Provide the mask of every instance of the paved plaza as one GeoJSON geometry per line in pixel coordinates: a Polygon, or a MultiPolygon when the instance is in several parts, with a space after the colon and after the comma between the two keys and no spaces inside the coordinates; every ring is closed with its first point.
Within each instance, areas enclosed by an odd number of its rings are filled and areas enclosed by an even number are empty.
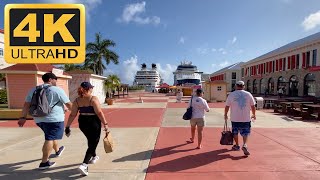
{"type": "Polygon", "coordinates": [[[230,151],[231,146],[223,146],[219,144],[220,137],[223,126],[224,103],[210,103],[210,112],[206,114],[206,126],[204,132],[203,149],[196,149],[196,143],[187,143],[190,136],[189,122],[181,118],[187,106],[186,97],[182,103],[175,103],[175,97],[171,97],[161,94],[141,93],[117,100],[114,105],[110,106],[103,105],[103,110],[108,121],[115,143],[115,151],[108,154],[104,153],[102,140],[98,146],[97,153],[101,158],[95,165],[89,165],[89,176],[85,177],[79,175],[77,169],[83,159],[87,147],[85,137],[78,128],[77,120],[73,124],[70,138],[64,136],[60,144],[67,148],[61,157],[50,159],[57,163],[55,167],[45,170],[37,170],[41,157],[41,150],[44,138],[42,133],[32,120],[28,120],[24,128],[18,128],[16,120],[0,121],[0,179],[97,179],[120,180],[158,180],[171,179],[198,180],[202,179],[255,180],[259,179],[266,180],[282,179],[287,180],[293,180],[320,179],[320,134],[319,130],[320,124],[316,121],[304,121],[295,119],[266,110],[257,110],[257,121],[252,123],[253,129],[248,145],[251,155],[245,158],[242,151],[230,151]],[[144,103],[138,103],[141,94],[144,103]]]}

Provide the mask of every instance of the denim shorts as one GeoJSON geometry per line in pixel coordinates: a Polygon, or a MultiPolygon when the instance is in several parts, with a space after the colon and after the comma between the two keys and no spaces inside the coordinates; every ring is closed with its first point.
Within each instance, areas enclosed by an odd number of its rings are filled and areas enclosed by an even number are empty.
{"type": "Polygon", "coordinates": [[[232,122],[232,132],[234,135],[238,135],[239,131],[240,133],[241,136],[246,136],[250,135],[251,129],[251,122],[232,122]]]}
{"type": "Polygon", "coordinates": [[[45,135],[45,140],[58,140],[62,139],[64,131],[64,122],[53,122],[49,123],[45,122],[41,122],[36,124],[41,128],[45,135]]]}

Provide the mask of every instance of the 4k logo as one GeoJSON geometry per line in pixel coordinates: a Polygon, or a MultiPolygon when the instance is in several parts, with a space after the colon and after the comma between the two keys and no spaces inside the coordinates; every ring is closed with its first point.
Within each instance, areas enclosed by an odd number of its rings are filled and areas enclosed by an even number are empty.
{"type": "Polygon", "coordinates": [[[5,6],[5,59],[7,63],[82,63],[85,59],[85,9],[83,5],[79,4],[9,4],[5,6]]]}

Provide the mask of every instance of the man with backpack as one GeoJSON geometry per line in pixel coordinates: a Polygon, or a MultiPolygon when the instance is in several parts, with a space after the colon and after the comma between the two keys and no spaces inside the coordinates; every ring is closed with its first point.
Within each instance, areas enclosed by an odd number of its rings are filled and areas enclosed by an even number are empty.
{"type": "Polygon", "coordinates": [[[56,156],[60,156],[64,150],[64,146],[58,147],[57,139],[58,140],[62,139],[64,131],[64,120],[65,116],[64,111],[64,104],[70,111],[72,107],[72,104],[62,88],[56,87],[57,77],[52,73],[47,73],[42,76],[43,84],[32,89],[28,94],[26,98],[22,112],[22,116],[19,120],[18,125],[22,128],[26,121],[26,117],[28,113],[33,117],[37,125],[41,128],[44,133],[45,137],[45,141],[42,150],[43,154],[42,161],[39,166],[39,169],[46,169],[55,165],[55,162],[50,162],[49,157],[53,148],[56,152],[56,156]]]}

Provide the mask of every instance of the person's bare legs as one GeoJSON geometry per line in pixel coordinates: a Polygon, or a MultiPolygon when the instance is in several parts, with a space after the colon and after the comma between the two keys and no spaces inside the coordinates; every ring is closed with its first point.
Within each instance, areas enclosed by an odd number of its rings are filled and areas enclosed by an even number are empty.
{"type": "Polygon", "coordinates": [[[53,150],[54,148],[55,152],[58,152],[59,151],[58,142],[57,140],[53,140],[53,150]]]}
{"type": "Polygon", "coordinates": [[[234,138],[234,140],[237,146],[239,146],[238,135],[239,134],[233,136],[234,138]]]}
{"type": "Polygon", "coordinates": [[[194,142],[195,134],[196,126],[191,125],[191,136],[190,141],[193,142],[194,142]]]}
{"type": "Polygon", "coordinates": [[[53,146],[53,141],[51,140],[45,140],[42,150],[43,154],[42,159],[42,163],[44,163],[48,161],[49,160],[49,156],[52,150],[53,146]]]}
{"type": "Polygon", "coordinates": [[[202,134],[203,130],[203,126],[197,126],[198,136],[198,144],[197,148],[200,149],[202,147],[201,142],[202,144],[202,140],[203,132],[202,134]]]}
{"type": "Polygon", "coordinates": [[[243,144],[246,145],[247,145],[248,137],[249,136],[243,136],[243,144]]]}

